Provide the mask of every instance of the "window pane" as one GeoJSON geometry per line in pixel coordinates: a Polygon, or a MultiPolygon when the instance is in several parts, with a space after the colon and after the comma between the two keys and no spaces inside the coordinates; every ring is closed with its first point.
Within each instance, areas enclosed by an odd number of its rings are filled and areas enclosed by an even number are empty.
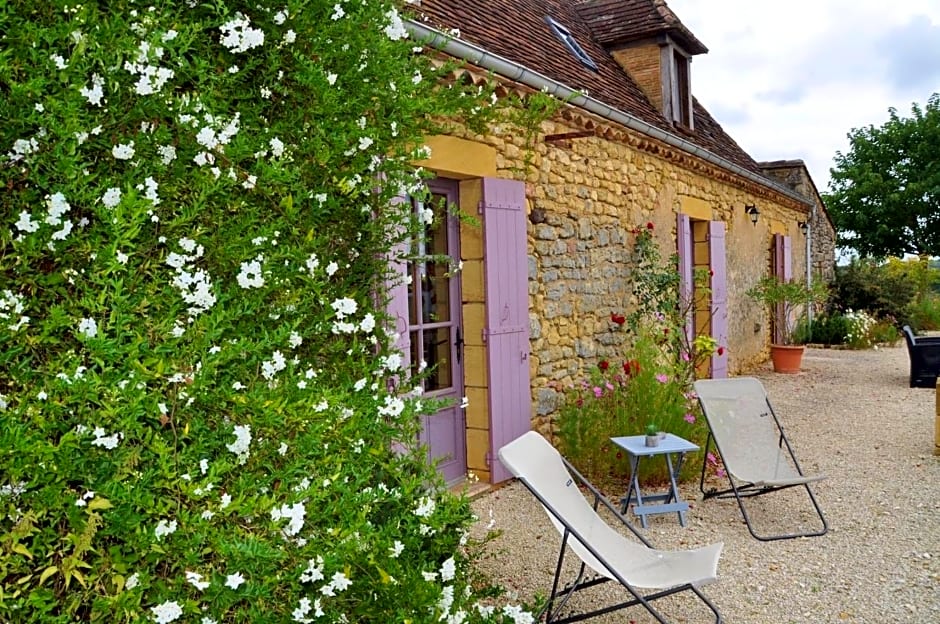
{"type": "Polygon", "coordinates": [[[424,331],[424,360],[427,364],[429,369],[433,369],[425,383],[425,389],[430,391],[448,388],[453,385],[450,357],[451,348],[450,339],[450,329],[445,327],[424,331]]]}
{"type": "Polygon", "coordinates": [[[424,272],[421,278],[422,300],[422,323],[450,321],[450,294],[449,261],[447,257],[449,253],[446,212],[446,197],[437,194],[432,199],[434,210],[434,220],[426,229],[426,254],[441,257],[424,264],[424,272]]]}

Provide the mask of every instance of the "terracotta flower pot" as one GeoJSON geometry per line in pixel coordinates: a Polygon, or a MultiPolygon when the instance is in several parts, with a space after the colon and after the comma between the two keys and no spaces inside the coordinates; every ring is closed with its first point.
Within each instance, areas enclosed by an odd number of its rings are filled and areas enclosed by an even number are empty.
{"type": "Polygon", "coordinates": [[[793,374],[801,372],[801,364],[803,353],[806,348],[802,345],[775,345],[771,345],[771,355],[774,371],[780,373],[793,374]]]}

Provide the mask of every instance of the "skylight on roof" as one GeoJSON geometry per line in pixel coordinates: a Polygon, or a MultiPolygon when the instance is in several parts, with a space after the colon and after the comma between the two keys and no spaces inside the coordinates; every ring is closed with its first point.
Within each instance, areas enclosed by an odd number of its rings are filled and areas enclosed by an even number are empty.
{"type": "Polygon", "coordinates": [[[594,62],[577,41],[569,30],[551,17],[545,17],[546,21],[555,35],[560,39],[574,56],[584,65],[595,72],[599,71],[597,66],[594,62]]]}

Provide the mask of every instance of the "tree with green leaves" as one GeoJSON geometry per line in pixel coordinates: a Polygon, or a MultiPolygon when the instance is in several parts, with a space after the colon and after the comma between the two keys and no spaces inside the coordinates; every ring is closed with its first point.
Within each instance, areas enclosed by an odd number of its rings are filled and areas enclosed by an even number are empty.
{"type": "Polygon", "coordinates": [[[913,103],[910,117],[901,117],[894,108],[889,109],[891,119],[879,127],[870,126],[852,130],[848,135],[850,146],[848,153],[837,152],[828,193],[824,199],[839,233],[839,244],[858,253],[862,257],[902,256],[906,254],[940,256],[940,158],[936,147],[940,144],[940,94],[935,93],[929,98],[925,108],[913,103]]]}

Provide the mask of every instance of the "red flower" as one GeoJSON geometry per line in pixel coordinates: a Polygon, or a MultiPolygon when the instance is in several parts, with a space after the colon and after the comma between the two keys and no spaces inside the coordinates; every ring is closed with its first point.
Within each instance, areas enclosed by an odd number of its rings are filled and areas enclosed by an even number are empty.
{"type": "Polygon", "coordinates": [[[625,373],[629,376],[639,374],[640,370],[640,363],[636,360],[629,360],[624,362],[623,367],[625,373]]]}
{"type": "Polygon", "coordinates": [[[714,271],[711,269],[709,269],[709,276],[714,276],[714,271]]]}
{"type": "Polygon", "coordinates": [[[652,222],[647,222],[646,227],[649,230],[653,230],[654,228],[654,223],[652,222]]]}
{"type": "Polygon", "coordinates": [[[621,326],[625,323],[626,319],[624,315],[617,313],[611,313],[611,321],[621,326]]]}
{"type": "Polygon", "coordinates": [[[725,350],[726,349],[722,346],[719,346],[716,352],[718,356],[722,356],[724,354],[725,350]]]}
{"type": "Polygon", "coordinates": [[[608,370],[609,366],[609,362],[605,360],[601,360],[598,365],[601,370],[604,371],[608,370]]]}

